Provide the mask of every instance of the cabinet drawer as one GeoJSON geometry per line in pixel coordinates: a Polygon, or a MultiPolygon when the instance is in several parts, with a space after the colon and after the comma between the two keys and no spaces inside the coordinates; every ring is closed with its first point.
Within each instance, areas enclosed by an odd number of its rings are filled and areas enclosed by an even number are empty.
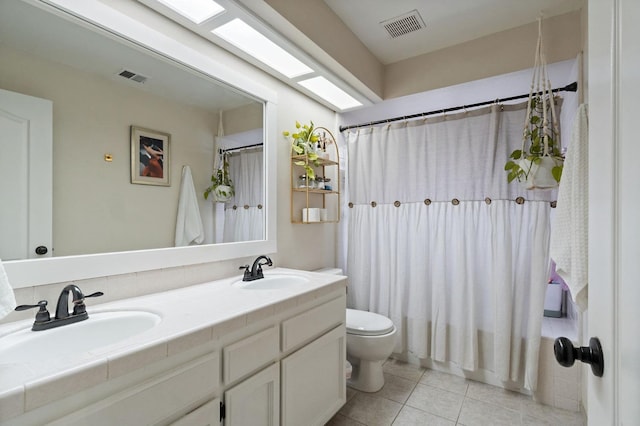
{"type": "Polygon", "coordinates": [[[279,334],[276,325],[230,345],[223,349],[223,376],[225,384],[229,384],[249,374],[274,361],[279,356],[279,334]]]}
{"type": "Polygon", "coordinates": [[[155,377],[121,392],[117,393],[72,414],[49,424],[57,426],[82,426],[86,425],[99,426],[156,424],[176,414],[180,410],[193,404],[211,394],[219,387],[220,356],[218,351],[177,368],[168,374],[155,377]]]}
{"type": "Polygon", "coordinates": [[[189,413],[180,419],[170,424],[170,426],[216,426],[220,425],[220,405],[221,401],[220,398],[215,398],[214,400],[210,401],[194,410],[189,413]]]}
{"type": "Polygon", "coordinates": [[[340,324],[345,322],[346,310],[346,297],[340,297],[282,322],[282,351],[287,351],[312,340],[318,336],[340,324]]]}

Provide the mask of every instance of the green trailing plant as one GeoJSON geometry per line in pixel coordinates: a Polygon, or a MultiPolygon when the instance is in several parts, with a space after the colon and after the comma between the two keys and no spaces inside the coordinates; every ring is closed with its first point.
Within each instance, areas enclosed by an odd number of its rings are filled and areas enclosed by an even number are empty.
{"type": "Polygon", "coordinates": [[[292,153],[296,156],[304,156],[299,160],[295,161],[294,164],[304,167],[308,180],[315,179],[315,172],[313,168],[320,165],[317,150],[317,144],[319,139],[319,135],[315,133],[315,128],[312,120],[309,125],[303,125],[296,120],[295,126],[296,128],[295,134],[284,130],[283,135],[287,138],[291,137],[291,145],[292,153]]]}
{"type": "Polygon", "coordinates": [[[507,179],[509,183],[517,179],[520,182],[526,181],[537,168],[542,162],[544,157],[552,159],[554,165],[550,171],[556,182],[560,181],[563,169],[563,158],[561,154],[557,124],[549,125],[547,117],[553,116],[550,112],[552,99],[543,99],[543,95],[536,95],[531,98],[530,112],[528,120],[523,133],[523,145],[521,149],[517,149],[512,152],[504,167],[508,174],[507,179]]]}
{"type": "Polygon", "coordinates": [[[211,177],[211,185],[204,191],[204,198],[207,199],[213,191],[216,201],[224,200],[226,201],[235,195],[235,190],[232,181],[229,176],[229,163],[226,155],[222,154],[221,157],[221,166],[215,170],[211,177]]]}

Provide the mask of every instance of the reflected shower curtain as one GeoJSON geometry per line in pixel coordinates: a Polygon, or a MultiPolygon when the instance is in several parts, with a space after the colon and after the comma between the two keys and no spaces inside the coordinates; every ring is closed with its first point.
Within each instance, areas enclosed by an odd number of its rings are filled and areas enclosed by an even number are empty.
{"type": "Polygon", "coordinates": [[[262,148],[246,150],[231,154],[229,158],[229,166],[230,176],[235,186],[235,195],[225,206],[225,213],[223,242],[232,242],[258,240],[264,239],[264,211],[262,207],[264,203],[263,160],[263,152],[262,148]]]}
{"type": "Polygon", "coordinates": [[[508,185],[503,167],[510,153],[520,145],[526,104],[495,106],[458,114],[355,131],[346,135],[348,158],[348,192],[344,198],[354,206],[345,210],[347,235],[346,269],[350,279],[348,302],[350,307],[377,312],[390,317],[399,330],[395,352],[411,354],[423,359],[452,364],[469,371],[483,370],[493,372],[497,380],[515,382],[532,391],[536,386],[540,331],[549,260],[550,200],[556,199],[553,191],[522,191],[516,182],[508,185]],[[521,204],[514,202],[520,195],[527,200],[521,204]]]}

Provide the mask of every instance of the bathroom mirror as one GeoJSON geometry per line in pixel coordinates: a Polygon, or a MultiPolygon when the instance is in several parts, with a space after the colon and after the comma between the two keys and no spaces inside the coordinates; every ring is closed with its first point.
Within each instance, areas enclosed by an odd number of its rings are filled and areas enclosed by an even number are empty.
{"type": "MultiPolygon", "coordinates": [[[[4,64],[0,74],[0,89],[53,101],[53,183],[47,182],[40,186],[52,185],[52,244],[44,258],[4,262],[13,286],[33,285],[143,270],[220,260],[272,251],[275,246],[274,194],[266,192],[275,154],[268,142],[273,131],[275,93],[190,46],[189,38],[201,43],[196,36],[136,3],[107,5],[97,1],[86,2],[23,0],[0,3],[0,47],[4,64]],[[216,226],[222,233],[225,209],[202,196],[205,188],[209,185],[217,150],[223,148],[241,152],[244,144],[259,149],[264,172],[261,179],[253,178],[260,186],[259,214],[253,215],[252,234],[227,233],[236,239],[216,239],[216,226]],[[168,186],[132,183],[132,162],[142,161],[134,157],[130,132],[133,127],[146,129],[159,135],[166,135],[168,186]],[[200,214],[203,220],[204,245],[173,248],[183,166],[190,167],[200,214]],[[114,265],[106,269],[99,265],[124,258],[132,266],[114,265]],[[134,11],[118,10],[115,6],[128,6],[134,11]],[[217,241],[234,241],[222,244],[211,244],[217,241]]],[[[242,176],[235,196],[241,198],[242,176]]],[[[47,222],[35,216],[30,216],[34,222],[47,222]]]]}

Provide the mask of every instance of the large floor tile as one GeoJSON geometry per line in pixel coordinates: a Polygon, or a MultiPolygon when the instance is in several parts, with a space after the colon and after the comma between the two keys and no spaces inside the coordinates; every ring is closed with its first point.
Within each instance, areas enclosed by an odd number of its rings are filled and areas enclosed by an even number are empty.
{"type": "Polygon", "coordinates": [[[401,377],[416,382],[420,380],[425,370],[425,368],[400,361],[393,359],[388,359],[383,366],[383,371],[386,373],[401,377]]]}
{"type": "Polygon", "coordinates": [[[471,426],[515,426],[521,424],[521,413],[517,411],[481,401],[465,398],[458,421],[458,425],[471,426]]]}
{"type": "Polygon", "coordinates": [[[406,403],[407,405],[450,420],[456,421],[460,411],[465,396],[426,385],[418,384],[409,398],[406,403]]]}
{"type": "Polygon", "coordinates": [[[450,420],[445,419],[409,406],[404,406],[393,423],[393,426],[455,426],[455,422],[450,420]]]}
{"type": "Polygon", "coordinates": [[[575,412],[552,407],[545,405],[539,404],[531,400],[529,400],[524,402],[522,409],[523,416],[526,416],[542,420],[554,425],[571,426],[583,426],[587,424],[585,417],[581,412],[575,412]]]}
{"type": "Polygon", "coordinates": [[[587,426],[587,421],[585,415],[536,403],[531,397],[497,387],[390,359],[384,364],[385,386],[377,393],[367,393],[347,388],[347,402],[327,426],[484,426],[587,426]]]}
{"type": "Polygon", "coordinates": [[[339,414],[362,423],[368,426],[390,426],[402,407],[402,404],[383,398],[364,393],[360,393],[354,397],[340,410],[339,414]]]}
{"type": "Polygon", "coordinates": [[[500,406],[508,408],[519,412],[526,401],[531,401],[531,397],[526,396],[516,392],[511,391],[498,387],[470,380],[466,396],[473,399],[494,404],[500,406]]]}
{"type": "Polygon", "coordinates": [[[464,378],[432,370],[426,370],[419,383],[428,385],[463,395],[466,394],[468,386],[468,381],[464,378]]]}
{"type": "Polygon", "coordinates": [[[361,423],[357,421],[344,416],[340,414],[336,414],[325,426],[368,426],[365,424],[361,423]]]}
{"type": "Polygon", "coordinates": [[[374,395],[404,404],[415,387],[416,386],[416,382],[389,374],[384,374],[385,380],[385,384],[381,390],[371,395],[374,395]]]}
{"type": "Polygon", "coordinates": [[[346,402],[350,401],[353,398],[360,393],[360,392],[347,386],[346,391],[346,402]]]}

